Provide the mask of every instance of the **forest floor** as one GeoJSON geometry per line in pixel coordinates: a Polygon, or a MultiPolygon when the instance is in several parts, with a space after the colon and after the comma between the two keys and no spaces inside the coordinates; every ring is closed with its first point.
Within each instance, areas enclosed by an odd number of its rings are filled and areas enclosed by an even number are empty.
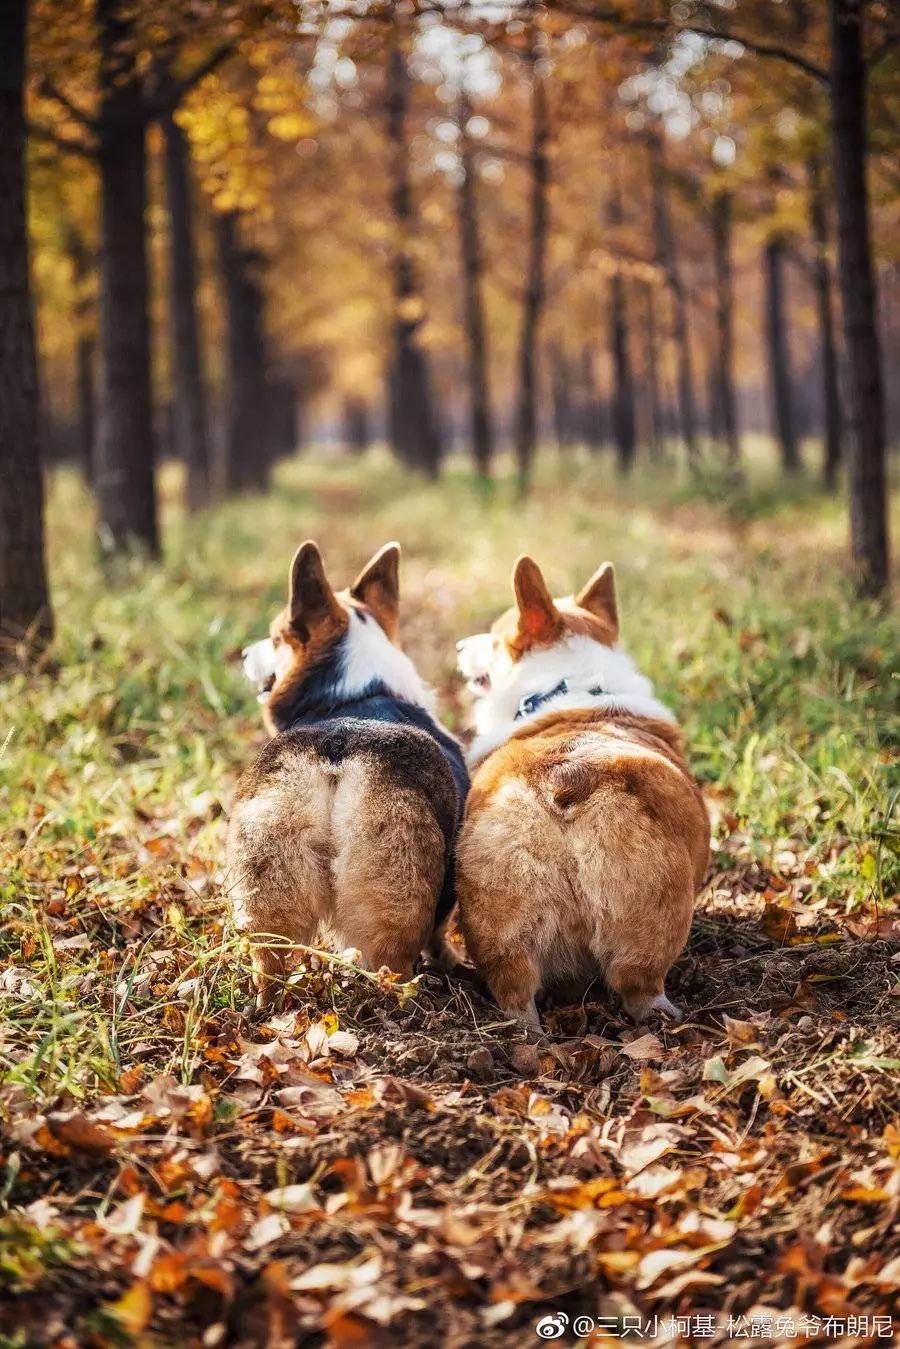
{"type": "Polygon", "coordinates": [[[44,671],[0,690],[0,1074],[0,1345],[527,1346],[546,1338],[672,1342],[889,1341],[900,1267],[900,978],[898,836],[889,776],[896,745],[897,623],[848,597],[843,510],[802,483],[786,494],[763,469],[737,494],[672,485],[659,472],[622,487],[598,464],[567,468],[549,457],[530,505],[515,506],[508,482],[488,494],[458,467],[438,487],[411,480],[379,456],[360,463],[301,459],[281,467],[272,495],[228,504],[187,523],[176,507],[177,474],[164,474],[167,562],[104,577],[93,552],[89,505],[71,474],[56,476],[50,502],[51,568],[59,637],[44,671]],[[685,1023],[631,1026],[598,988],[581,1005],[545,1009],[546,1042],[529,1046],[467,978],[425,972],[412,987],[391,985],[322,954],[294,976],[288,1009],[261,1022],[248,1016],[248,961],[221,892],[225,821],[235,780],[263,739],[256,705],[237,658],[281,603],[291,551],[309,535],[319,540],[333,579],[342,585],[385,539],[401,539],[404,645],[439,692],[449,723],[464,732],[467,701],[453,674],[454,643],[506,607],[514,556],[532,551],[558,593],[579,586],[605,557],[617,563],[624,641],[682,719],[713,818],[714,854],[688,948],[671,974],[668,993],[687,1010],[685,1023]]]}

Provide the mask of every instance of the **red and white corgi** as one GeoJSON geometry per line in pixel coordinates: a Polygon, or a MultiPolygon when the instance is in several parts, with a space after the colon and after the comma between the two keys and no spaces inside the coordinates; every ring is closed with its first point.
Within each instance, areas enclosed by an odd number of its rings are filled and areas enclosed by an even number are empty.
{"type": "Polygon", "coordinates": [[[290,568],[288,604],[270,624],[270,636],[244,651],[245,671],[258,690],[272,738],[238,783],[227,839],[227,884],[238,928],[250,934],[259,1006],[264,1006],[289,972],[290,944],[309,945],[321,924],[344,946],[357,947],[369,969],[384,966],[409,977],[421,949],[449,964],[454,960],[440,936],[454,903],[452,853],[468,782],[460,745],[435,719],[432,695],[397,642],[399,615],[398,544],[384,545],[347,590],[333,591],[316,544],[309,540],[298,549],[290,568]]]}
{"type": "Polygon", "coordinates": [[[618,646],[619,627],[613,567],[604,563],[576,598],[553,599],[535,561],[522,556],[513,571],[515,605],[495,622],[490,632],[459,642],[459,667],[476,696],[476,736],[468,757],[473,779],[457,848],[457,889],[461,925],[469,952],[502,1009],[535,1030],[541,1028],[534,996],[546,987],[584,988],[600,974],[636,1020],[656,1009],[678,1018],[681,1012],[665,997],[665,976],[686,943],[696,895],[708,865],[710,829],[700,790],[683,757],[683,737],[670,711],[655,696],[650,682],[618,646]]]}

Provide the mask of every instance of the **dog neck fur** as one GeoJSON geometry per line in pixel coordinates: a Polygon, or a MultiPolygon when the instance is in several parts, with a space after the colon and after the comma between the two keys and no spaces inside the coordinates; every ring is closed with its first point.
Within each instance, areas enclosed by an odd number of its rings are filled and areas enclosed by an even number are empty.
{"type": "Polygon", "coordinates": [[[365,693],[375,680],[380,681],[398,699],[424,708],[434,717],[436,713],[434,693],[422,680],[408,656],[390,641],[377,621],[370,613],[351,609],[349,613],[350,623],[344,641],[342,673],[337,692],[348,701],[365,693]]]}
{"type": "Polygon", "coordinates": [[[621,649],[604,646],[589,637],[573,635],[552,646],[527,653],[485,694],[478,698],[474,709],[476,736],[468,752],[468,763],[475,765],[533,720],[558,710],[573,709],[606,709],[674,722],[675,718],[669,709],[655,697],[651,681],[640,673],[629,656],[621,649]],[[536,712],[516,719],[522,698],[551,690],[563,679],[568,680],[568,689],[542,703],[536,712]],[[591,694],[589,689],[602,688],[603,693],[591,694]]]}

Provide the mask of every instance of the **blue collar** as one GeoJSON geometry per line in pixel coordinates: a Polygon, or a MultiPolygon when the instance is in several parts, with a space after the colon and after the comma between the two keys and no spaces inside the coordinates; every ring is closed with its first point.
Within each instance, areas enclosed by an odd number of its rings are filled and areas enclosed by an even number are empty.
{"type": "MultiPolygon", "coordinates": [[[[532,715],[550,700],[570,692],[570,684],[568,678],[562,678],[554,688],[547,692],[533,694],[524,696],[520,701],[514,719],[518,720],[532,715]]],[[[587,690],[588,696],[598,696],[604,693],[603,688],[598,686],[587,690]]]]}

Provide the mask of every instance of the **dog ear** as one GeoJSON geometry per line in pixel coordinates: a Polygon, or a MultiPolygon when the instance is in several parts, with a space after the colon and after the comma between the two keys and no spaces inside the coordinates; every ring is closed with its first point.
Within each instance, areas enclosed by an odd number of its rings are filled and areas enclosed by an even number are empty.
{"type": "Polygon", "coordinates": [[[371,611],[386,634],[392,641],[396,638],[399,621],[399,571],[400,545],[391,541],[378,550],[362,570],[350,589],[351,597],[364,604],[371,611]]]}
{"type": "Polygon", "coordinates": [[[297,550],[292,561],[289,576],[289,606],[291,625],[305,641],[311,631],[327,621],[338,620],[341,615],[341,607],[325,575],[324,565],[317,546],[314,541],[306,541],[297,550]]]}
{"type": "Polygon", "coordinates": [[[604,562],[591,578],[576,598],[577,605],[586,610],[609,625],[612,632],[611,641],[617,641],[619,632],[619,624],[617,606],[614,567],[610,562],[604,562]]]}
{"type": "Polygon", "coordinates": [[[553,641],[561,630],[562,625],[560,615],[548,590],[540,569],[533,559],[526,555],[519,558],[515,565],[513,576],[513,587],[519,614],[519,634],[531,643],[545,643],[553,641]]]}

